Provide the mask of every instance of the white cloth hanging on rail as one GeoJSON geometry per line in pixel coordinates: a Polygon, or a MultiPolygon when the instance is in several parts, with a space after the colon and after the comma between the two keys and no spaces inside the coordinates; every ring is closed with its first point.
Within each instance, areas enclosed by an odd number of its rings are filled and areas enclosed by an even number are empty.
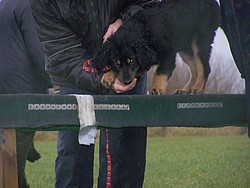
{"type": "Polygon", "coordinates": [[[79,143],[82,144],[87,145],[94,144],[97,132],[96,121],[94,109],[94,100],[93,96],[89,95],[73,95],[76,97],[78,104],[78,116],[80,125],[79,136],[79,143]]]}

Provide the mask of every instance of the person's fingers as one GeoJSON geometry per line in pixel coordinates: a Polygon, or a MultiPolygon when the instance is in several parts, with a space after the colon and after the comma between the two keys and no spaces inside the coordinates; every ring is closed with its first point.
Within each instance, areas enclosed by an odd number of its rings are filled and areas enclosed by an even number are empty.
{"type": "Polygon", "coordinates": [[[121,19],[117,19],[114,23],[110,24],[106,33],[104,34],[103,39],[103,43],[106,42],[109,37],[115,33],[122,24],[122,20],[121,19]]]}
{"type": "Polygon", "coordinates": [[[130,84],[126,85],[122,84],[116,77],[116,79],[113,85],[113,90],[118,93],[121,93],[132,90],[135,86],[137,81],[136,77],[130,84]]]}
{"type": "Polygon", "coordinates": [[[107,32],[107,34],[106,32],[104,36],[103,37],[103,43],[107,41],[107,40],[110,36],[111,34],[107,32]]]}

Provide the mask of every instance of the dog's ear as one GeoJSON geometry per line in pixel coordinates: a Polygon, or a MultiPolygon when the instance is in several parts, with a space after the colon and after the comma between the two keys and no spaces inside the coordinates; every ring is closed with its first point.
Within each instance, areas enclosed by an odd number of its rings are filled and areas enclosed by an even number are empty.
{"type": "Polygon", "coordinates": [[[94,68],[96,68],[98,72],[102,72],[105,67],[105,66],[109,66],[111,62],[110,61],[111,45],[109,41],[108,41],[104,43],[102,49],[95,54],[95,56],[94,56],[92,61],[94,68]]]}
{"type": "Polygon", "coordinates": [[[149,46],[146,42],[139,42],[134,45],[134,49],[137,59],[138,62],[142,68],[143,71],[148,71],[152,65],[156,63],[157,59],[156,52],[151,48],[153,47],[149,46]]]}

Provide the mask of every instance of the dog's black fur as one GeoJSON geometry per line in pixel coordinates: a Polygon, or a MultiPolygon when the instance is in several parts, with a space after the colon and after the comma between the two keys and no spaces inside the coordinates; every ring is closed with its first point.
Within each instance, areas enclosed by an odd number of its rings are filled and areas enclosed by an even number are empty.
{"type": "Polygon", "coordinates": [[[220,14],[219,7],[216,1],[212,0],[169,0],[159,6],[144,10],[139,12],[121,26],[116,33],[109,38],[104,44],[102,49],[97,53],[93,60],[93,65],[101,72],[105,66],[111,67],[112,71],[106,73],[103,78],[102,83],[107,87],[111,87],[116,77],[125,84],[129,84],[135,77],[139,77],[144,72],[149,70],[152,65],[158,65],[154,78],[152,93],[159,95],[164,93],[167,85],[167,81],[170,77],[175,67],[175,60],[176,54],[178,51],[184,62],[188,64],[190,68],[191,76],[189,81],[183,89],[180,89],[176,92],[181,94],[190,93],[200,93],[204,90],[207,78],[210,72],[209,60],[211,51],[211,45],[214,39],[215,33],[220,24],[220,14]]]}

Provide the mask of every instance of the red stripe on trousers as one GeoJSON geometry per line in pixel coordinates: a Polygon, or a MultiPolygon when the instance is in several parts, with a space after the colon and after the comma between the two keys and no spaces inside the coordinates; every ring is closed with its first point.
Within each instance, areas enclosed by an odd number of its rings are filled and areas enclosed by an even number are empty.
{"type": "Polygon", "coordinates": [[[108,129],[106,129],[106,149],[107,165],[107,171],[106,184],[106,188],[111,188],[112,178],[112,162],[110,153],[109,144],[109,140],[108,129]]]}

